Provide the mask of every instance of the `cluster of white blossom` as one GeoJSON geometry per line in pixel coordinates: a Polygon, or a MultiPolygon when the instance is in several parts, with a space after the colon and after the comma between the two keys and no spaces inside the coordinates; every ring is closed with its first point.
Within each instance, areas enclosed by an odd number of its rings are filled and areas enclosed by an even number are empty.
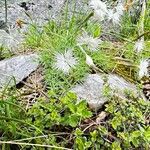
{"type": "MultiPolygon", "coordinates": [[[[61,71],[66,74],[68,74],[72,68],[76,68],[74,67],[76,66],[78,61],[77,61],[78,59],[73,56],[73,54],[72,50],[70,50],[66,51],[63,55],[62,53],[57,53],[55,56],[55,62],[53,66],[56,69],[61,71]]],[[[92,37],[93,36],[89,36],[85,31],[83,34],[83,35],[77,38],[77,44],[80,49],[85,55],[85,61],[87,65],[91,67],[95,67],[95,65],[92,59],[86,52],[82,47],[82,45],[86,45],[89,49],[89,50],[93,51],[97,51],[98,49],[99,44],[101,44],[101,39],[92,37]]]]}
{"type": "Polygon", "coordinates": [[[115,8],[111,9],[109,9],[106,3],[101,1],[102,0],[91,0],[89,4],[89,5],[94,11],[94,18],[99,21],[102,21],[106,19],[106,20],[110,21],[114,24],[119,24],[121,19],[121,15],[122,16],[124,12],[124,8],[122,3],[118,3],[118,4],[115,8]]]}
{"type": "MultiPolygon", "coordinates": [[[[102,21],[106,19],[114,24],[119,24],[122,16],[124,12],[124,8],[122,3],[118,3],[118,5],[112,9],[109,8],[106,3],[101,1],[102,0],[91,0],[89,4],[89,6],[93,9],[94,13],[94,18],[100,21],[102,21]]],[[[83,48],[82,46],[85,46],[92,52],[98,51],[98,48],[102,41],[101,39],[97,37],[93,37],[86,32],[84,31],[81,36],[80,35],[77,39],[77,45],[80,49],[85,55],[85,61],[87,65],[91,67],[95,67],[96,66],[93,61],[92,59],[86,52],[83,48]]],[[[74,57],[72,50],[69,50],[64,53],[65,54],[59,53],[58,52],[55,56],[55,62],[53,66],[55,69],[60,70],[66,74],[68,74],[73,67],[74,69],[78,62],[78,59],[74,57]]],[[[140,68],[139,76],[147,75],[147,68],[148,64],[147,61],[141,61],[140,68]]],[[[144,48],[144,40],[138,40],[135,45],[135,49],[138,53],[139,52],[144,48]]]]}
{"type": "MultiPolygon", "coordinates": [[[[93,37],[86,32],[84,31],[81,36],[80,35],[77,39],[77,45],[80,49],[85,55],[85,61],[87,65],[91,67],[95,67],[95,65],[92,59],[81,46],[86,45],[89,50],[93,52],[98,50],[99,45],[102,43],[101,39],[100,39],[97,37],[93,37]]],[[[75,67],[77,63],[77,58],[74,57],[72,51],[69,50],[63,54],[59,53],[58,52],[55,56],[55,62],[53,66],[55,69],[60,70],[64,73],[67,74],[70,72],[71,68],[75,68],[75,67]]],[[[106,13],[107,15],[107,8],[106,4],[98,0],[92,0],[90,3],[90,7],[93,8],[95,15],[96,18],[97,16],[97,19],[103,20],[105,15],[106,13]]]]}
{"type": "Polygon", "coordinates": [[[106,3],[103,2],[99,0],[91,0],[89,4],[89,5],[94,11],[94,18],[97,20],[103,21],[108,12],[106,3]]]}

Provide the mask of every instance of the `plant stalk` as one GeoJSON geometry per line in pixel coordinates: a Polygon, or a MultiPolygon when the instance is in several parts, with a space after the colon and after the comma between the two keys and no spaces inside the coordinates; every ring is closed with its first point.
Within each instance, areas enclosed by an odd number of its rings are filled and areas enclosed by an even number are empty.
{"type": "Polygon", "coordinates": [[[8,12],[7,0],[5,0],[5,23],[7,24],[8,12]]]}

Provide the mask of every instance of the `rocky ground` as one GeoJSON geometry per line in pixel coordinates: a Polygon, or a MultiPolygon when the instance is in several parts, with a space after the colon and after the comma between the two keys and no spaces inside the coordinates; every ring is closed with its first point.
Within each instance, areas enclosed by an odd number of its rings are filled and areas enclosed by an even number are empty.
{"type": "Polygon", "coordinates": [[[16,49],[16,46],[13,45],[17,45],[22,42],[24,38],[24,32],[25,34],[28,30],[29,26],[34,23],[39,29],[43,28],[41,27],[50,20],[55,20],[59,21],[61,17],[65,12],[64,11],[67,4],[68,3],[69,14],[73,14],[74,7],[78,8],[76,12],[74,13],[84,13],[86,12],[88,7],[87,8],[88,3],[84,0],[80,1],[76,1],[75,5],[73,0],[68,0],[70,1],[62,0],[31,0],[33,1],[25,0],[19,0],[15,1],[11,0],[12,1],[8,1],[7,20],[7,24],[6,26],[5,19],[5,7],[4,1],[0,2],[0,29],[2,29],[9,33],[10,34],[4,33],[2,30],[0,37],[0,42],[7,45],[7,47],[11,47],[12,49],[16,49]],[[4,39],[12,39],[10,44],[9,42],[9,45],[8,42],[4,39]]]}
{"type": "MultiPolygon", "coordinates": [[[[30,1],[26,0],[19,0],[21,1],[17,1],[10,3],[8,3],[8,24],[14,27],[18,19],[23,21],[27,23],[27,24],[34,23],[39,24],[37,25],[41,26],[49,20],[54,19],[58,19],[59,15],[61,14],[62,8],[64,8],[66,5],[67,1],[65,0],[34,0],[30,1]]],[[[81,1],[76,1],[76,8],[77,6],[79,11],[78,13],[82,11],[82,12],[86,10],[87,8],[84,6],[87,5],[87,2],[81,1]]],[[[4,2],[2,7],[1,5],[0,16],[0,20],[5,20],[5,11],[4,2]]],[[[73,11],[74,3],[73,1],[69,0],[68,5],[71,13],[72,10],[73,11]]],[[[25,29],[27,28],[25,27],[24,27],[25,29]]]]}

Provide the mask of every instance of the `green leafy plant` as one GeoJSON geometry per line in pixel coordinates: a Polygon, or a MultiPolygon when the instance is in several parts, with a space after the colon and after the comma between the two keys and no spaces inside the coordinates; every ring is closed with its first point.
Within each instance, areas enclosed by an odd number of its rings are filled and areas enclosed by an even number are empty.
{"type": "Polygon", "coordinates": [[[52,99],[46,104],[44,100],[42,99],[38,102],[36,102],[30,110],[29,112],[29,116],[33,116],[34,120],[34,122],[31,118],[31,122],[36,126],[41,128],[40,129],[44,130],[44,128],[51,128],[55,125],[65,125],[75,127],[84,119],[88,118],[92,116],[92,113],[88,110],[87,105],[88,104],[84,101],[77,102],[77,98],[75,94],[71,93],[68,93],[68,94],[60,99],[60,101],[58,100],[52,99]]]}
{"type": "Polygon", "coordinates": [[[103,121],[96,125],[97,126],[93,128],[93,131],[88,134],[83,132],[81,129],[76,129],[75,135],[76,137],[75,144],[78,150],[79,149],[88,149],[89,147],[93,149],[115,149],[119,150],[124,149],[138,149],[143,148],[148,150],[150,145],[149,146],[150,138],[150,129],[147,121],[149,114],[148,115],[149,109],[149,107],[147,107],[150,103],[145,101],[141,99],[135,100],[137,99],[132,99],[132,101],[125,100],[121,100],[115,97],[114,98],[113,97],[107,105],[106,103],[106,108],[105,110],[108,114],[108,120],[107,118],[103,124],[103,121]],[[88,145],[88,147],[85,146],[88,145]]]}
{"type": "MultiPolygon", "coordinates": [[[[150,103],[132,95],[132,92],[126,92],[126,98],[121,99],[111,94],[113,92],[107,83],[108,79],[104,77],[104,82],[103,95],[109,100],[101,109],[96,112],[90,110],[86,101],[78,99],[76,94],[70,92],[75,85],[81,83],[86,75],[90,73],[101,73],[92,68],[86,61],[87,54],[92,60],[95,66],[103,70],[105,74],[114,72],[118,73],[118,68],[127,71],[127,75],[121,70],[121,75],[125,77],[130,74],[132,81],[137,82],[137,65],[142,58],[149,57],[148,49],[150,48],[149,42],[145,40],[145,48],[140,55],[137,55],[134,50],[135,41],[137,37],[138,28],[128,13],[126,12],[122,20],[119,33],[114,33],[113,28],[107,33],[103,32],[103,26],[101,26],[99,22],[94,22],[90,18],[95,14],[92,12],[88,12],[86,16],[81,14],[75,14],[75,9],[72,16],[69,16],[68,11],[68,0],[64,16],[56,21],[51,20],[41,28],[34,24],[31,25],[29,31],[26,35],[25,47],[30,48],[37,52],[41,57],[41,66],[43,67],[44,81],[46,87],[41,95],[35,99],[35,102],[26,111],[22,101],[24,100],[23,97],[17,88],[5,89],[0,93],[0,142],[2,145],[0,148],[10,150],[12,145],[17,146],[18,149],[32,149],[43,150],[47,148],[56,149],[95,150],[106,149],[111,150],[144,149],[148,150],[150,147],[150,134],[149,119],[150,103]],[[86,41],[90,42],[96,39],[98,42],[101,37],[101,44],[94,42],[94,46],[97,45],[92,51],[86,42],[81,41],[81,46],[77,39],[85,32],[87,34],[86,41]],[[60,67],[56,66],[57,60],[61,60],[68,67],[65,71],[60,67]],[[101,119],[98,119],[100,111],[105,112],[105,116],[101,119]],[[118,57],[128,62],[124,64],[119,64],[118,57]],[[107,38],[107,35],[115,37],[111,39],[107,38]],[[70,57],[70,65],[66,60],[70,57]],[[79,47],[83,48],[83,52],[79,47]]],[[[147,40],[149,36],[148,31],[150,25],[148,16],[150,11],[146,9],[146,15],[144,25],[146,34],[144,39],[147,40]]],[[[0,47],[2,59],[6,55],[1,52],[5,49],[0,47]]]]}

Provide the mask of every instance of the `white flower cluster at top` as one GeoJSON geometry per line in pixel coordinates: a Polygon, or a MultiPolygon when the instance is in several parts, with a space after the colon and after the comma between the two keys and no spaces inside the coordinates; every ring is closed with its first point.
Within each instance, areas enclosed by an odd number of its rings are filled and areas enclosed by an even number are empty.
{"type": "Polygon", "coordinates": [[[118,3],[118,4],[115,8],[111,9],[109,9],[106,3],[101,1],[102,0],[91,0],[89,4],[90,6],[94,11],[94,19],[99,20],[97,21],[102,21],[106,19],[109,21],[112,21],[113,24],[119,24],[124,11],[124,8],[122,3],[118,3]]]}
{"type": "MultiPolygon", "coordinates": [[[[112,21],[113,24],[119,24],[121,16],[123,15],[123,6],[120,2],[114,9],[108,9],[108,6],[103,2],[99,0],[91,0],[89,4],[89,6],[93,9],[94,13],[94,17],[96,20],[103,21],[105,18],[106,16],[107,20],[112,21]]],[[[102,40],[97,37],[93,37],[86,32],[83,32],[81,36],[77,38],[77,47],[78,45],[80,49],[85,55],[85,61],[87,65],[91,67],[95,67],[95,65],[92,59],[86,52],[82,47],[84,45],[92,52],[98,51],[98,48],[99,46],[102,42],[102,40]]],[[[73,67],[74,69],[78,62],[77,60],[79,60],[73,56],[73,54],[72,50],[69,50],[64,53],[65,54],[59,53],[58,52],[55,56],[55,62],[53,65],[54,68],[58,70],[63,72],[64,74],[68,74],[73,67]]]]}
{"type": "MultiPolygon", "coordinates": [[[[121,16],[122,16],[124,12],[124,8],[122,3],[118,3],[118,5],[112,9],[109,8],[106,3],[101,1],[102,0],[91,0],[89,4],[89,6],[93,9],[94,13],[94,18],[100,21],[106,20],[105,19],[105,18],[109,21],[110,21],[114,24],[120,24],[121,16]]],[[[86,52],[82,47],[83,46],[85,46],[92,52],[98,51],[98,48],[102,41],[100,38],[91,36],[86,32],[84,31],[81,36],[80,35],[77,39],[77,45],[80,49],[85,55],[85,61],[88,66],[92,67],[96,67],[92,59],[86,52]]],[[[74,56],[73,51],[74,50],[69,49],[63,53],[56,53],[55,56],[55,62],[53,65],[53,67],[57,70],[61,71],[65,74],[69,74],[69,73],[73,67],[74,69],[78,63],[78,61],[79,59],[74,56]]],[[[141,77],[148,74],[147,69],[148,64],[147,61],[141,61],[139,76],[141,77]]],[[[137,41],[135,45],[135,49],[138,51],[142,51],[140,50],[143,49],[144,45],[144,41],[140,40],[138,41],[137,41]]]]}
{"type": "MultiPolygon", "coordinates": [[[[72,50],[67,50],[64,54],[60,53],[56,53],[55,58],[55,62],[53,66],[56,69],[61,71],[65,74],[69,74],[70,71],[73,67],[74,69],[78,62],[77,60],[79,60],[73,56],[73,54],[72,50]]],[[[87,55],[86,51],[81,47],[84,45],[86,45],[89,49],[89,50],[93,52],[93,51],[97,51],[98,49],[98,47],[101,43],[102,42],[101,39],[92,37],[93,36],[88,35],[88,33],[84,32],[83,35],[77,38],[77,44],[82,52],[85,54],[85,61],[87,65],[91,67],[95,67],[95,65],[92,59],[89,55],[87,55]]]]}

